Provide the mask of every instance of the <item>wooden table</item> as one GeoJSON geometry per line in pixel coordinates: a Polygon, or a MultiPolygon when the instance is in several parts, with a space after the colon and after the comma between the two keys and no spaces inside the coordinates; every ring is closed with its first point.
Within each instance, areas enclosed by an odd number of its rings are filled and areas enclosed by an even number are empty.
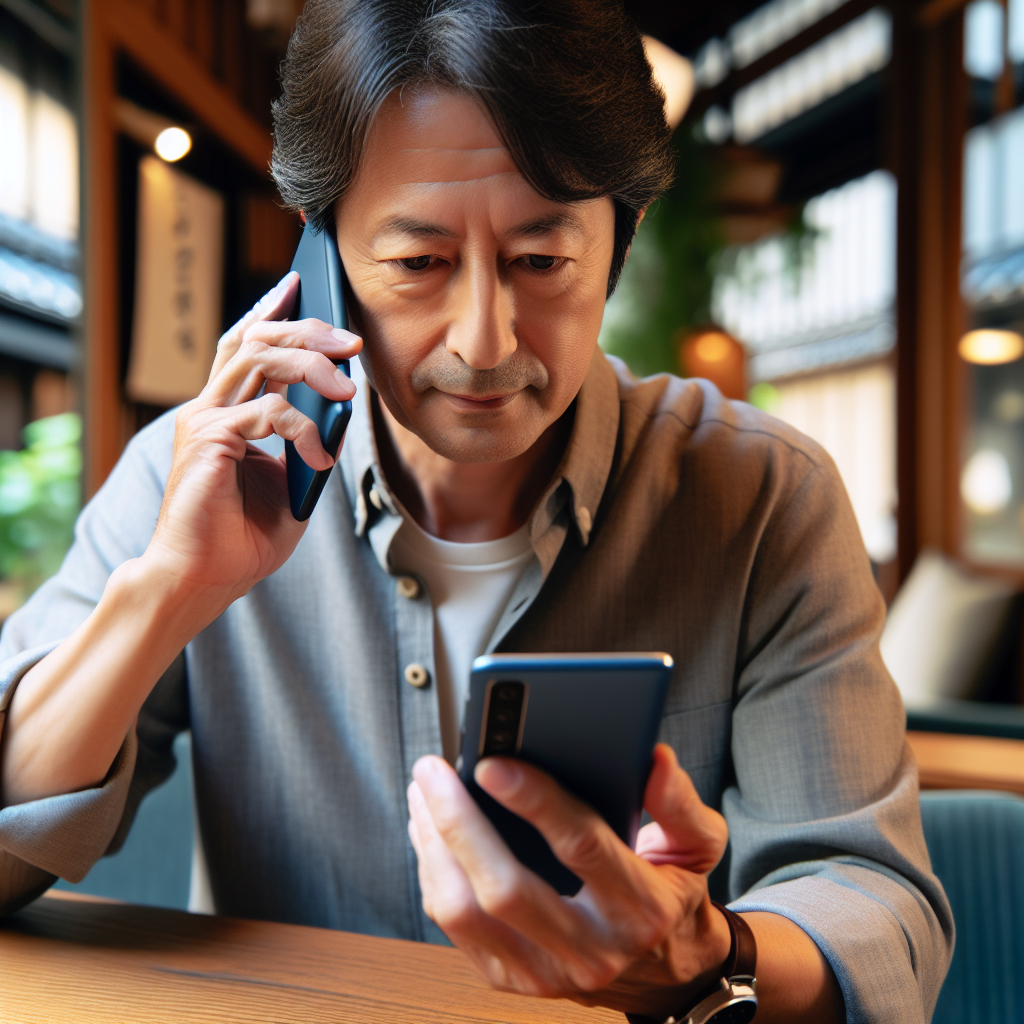
{"type": "Polygon", "coordinates": [[[1024,794],[1024,741],[992,737],[909,731],[906,737],[917,759],[922,789],[994,789],[1024,794]]]}
{"type": "Polygon", "coordinates": [[[44,897],[0,924],[0,1022],[93,1024],[224,1022],[351,1022],[355,1024],[483,1024],[624,1024],[624,1017],[611,1011],[585,1009],[567,1001],[547,1001],[494,992],[481,981],[463,955],[452,949],[306,927],[214,917],[57,895],[44,897]]]}

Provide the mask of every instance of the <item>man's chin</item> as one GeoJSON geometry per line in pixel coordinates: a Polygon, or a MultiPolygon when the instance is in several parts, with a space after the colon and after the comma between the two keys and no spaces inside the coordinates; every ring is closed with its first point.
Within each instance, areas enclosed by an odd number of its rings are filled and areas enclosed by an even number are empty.
{"type": "Polygon", "coordinates": [[[451,461],[459,463],[489,463],[505,461],[516,458],[531,448],[543,433],[544,425],[540,424],[535,432],[520,426],[504,425],[470,426],[446,424],[432,424],[423,426],[417,425],[416,432],[424,443],[436,453],[451,461]]]}

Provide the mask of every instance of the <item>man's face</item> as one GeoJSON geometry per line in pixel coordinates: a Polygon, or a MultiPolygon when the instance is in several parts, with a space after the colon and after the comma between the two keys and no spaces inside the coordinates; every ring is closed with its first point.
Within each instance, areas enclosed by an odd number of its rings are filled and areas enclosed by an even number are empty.
{"type": "Polygon", "coordinates": [[[458,462],[487,462],[512,458],[526,451],[569,407],[586,375],[601,323],[613,247],[614,213],[610,198],[567,205],[542,198],[519,172],[480,105],[469,96],[445,90],[421,89],[392,93],[377,118],[354,185],[338,205],[336,220],[340,252],[355,299],[355,325],[367,341],[362,359],[371,382],[395,418],[439,454],[458,462]]]}

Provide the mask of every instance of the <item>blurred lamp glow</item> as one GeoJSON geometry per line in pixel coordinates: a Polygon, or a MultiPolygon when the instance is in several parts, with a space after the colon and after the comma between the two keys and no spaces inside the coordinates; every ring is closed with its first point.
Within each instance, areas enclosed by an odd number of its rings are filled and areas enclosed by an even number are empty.
{"type": "Polygon", "coordinates": [[[970,510],[979,515],[991,515],[1006,509],[1012,496],[1012,480],[1007,459],[1002,453],[992,449],[982,449],[975,453],[964,468],[961,479],[961,496],[970,510]]]}
{"type": "Polygon", "coordinates": [[[670,127],[675,128],[681,121],[691,101],[695,86],[693,66],[690,61],[660,41],[650,36],[643,36],[643,43],[647,57],[652,67],[655,79],[665,93],[665,116],[670,127]]]}
{"type": "Polygon", "coordinates": [[[160,132],[155,141],[154,146],[157,155],[167,162],[174,162],[185,156],[191,148],[192,142],[188,133],[179,127],[169,127],[160,132]]]}
{"type": "Polygon", "coordinates": [[[967,332],[958,344],[959,355],[967,362],[984,365],[995,365],[1011,362],[1024,355],[1024,337],[1016,331],[989,329],[981,329],[967,332]]]}
{"type": "Polygon", "coordinates": [[[730,357],[735,343],[731,337],[722,332],[712,331],[701,335],[696,340],[694,346],[694,353],[703,363],[721,363],[730,357]]]}

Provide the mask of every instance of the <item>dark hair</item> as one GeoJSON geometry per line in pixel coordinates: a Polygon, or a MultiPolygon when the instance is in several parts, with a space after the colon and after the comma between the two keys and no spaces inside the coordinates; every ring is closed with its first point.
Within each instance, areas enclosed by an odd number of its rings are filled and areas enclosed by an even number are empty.
{"type": "Polygon", "coordinates": [[[274,106],[273,175],[284,201],[321,228],[327,224],[336,203],[354,179],[370,127],[383,101],[396,88],[427,83],[473,94],[484,105],[519,169],[538,192],[556,201],[570,202],[610,196],[615,203],[615,240],[608,295],[617,283],[642,209],[671,183],[673,164],[661,90],[655,83],[636,28],[623,12],[621,0],[308,0],[289,44],[283,67],[283,93],[274,106]]]}

